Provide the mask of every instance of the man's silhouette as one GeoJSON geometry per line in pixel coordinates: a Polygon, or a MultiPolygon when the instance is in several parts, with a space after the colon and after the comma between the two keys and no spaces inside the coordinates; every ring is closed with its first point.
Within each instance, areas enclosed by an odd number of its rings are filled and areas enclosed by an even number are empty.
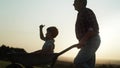
{"type": "Polygon", "coordinates": [[[78,68],[95,68],[95,53],[98,48],[100,44],[99,29],[99,28],[95,15],[91,9],[87,8],[86,9],[87,1],[88,0],[75,0],[73,6],[74,4],[75,10],[79,11],[78,12],[77,18],[75,26],[76,37],[78,40],[79,41],[78,44],[74,44],[78,47],[76,48],[81,48],[81,49],[74,60],[75,67],[78,68]]]}

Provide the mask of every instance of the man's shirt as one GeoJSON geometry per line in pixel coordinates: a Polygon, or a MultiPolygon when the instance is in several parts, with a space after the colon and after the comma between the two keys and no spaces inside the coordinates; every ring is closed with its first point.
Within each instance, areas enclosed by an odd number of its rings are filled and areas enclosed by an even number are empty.
{"type": "Polygon", "coordinates": [[[97,33],[99,33],[99,27],[97,22],[96,17],[92,10],[91,10],[87,8],[86,8],[82,10],[78,13],[76,22],[75,27],[76,36],[78,40],[82,40],[80,39],[89,31],[93,31],[97,33]]]}

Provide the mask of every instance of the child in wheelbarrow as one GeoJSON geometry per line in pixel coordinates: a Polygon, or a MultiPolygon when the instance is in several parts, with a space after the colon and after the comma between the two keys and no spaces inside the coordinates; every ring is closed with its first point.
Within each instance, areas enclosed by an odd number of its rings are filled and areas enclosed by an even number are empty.
{"type": "Polygon", "coordinates": [[[58,29],[56,27],[52,26],[47,28],[47,32],[45,37],[43,34],[43,27],[46,25],[41,25],[39,26],[40,30],[40,39],[41,39],[46,42],[44,44],[42,48],[42,49],[31,53],[36,54],[49,54],[54,53],[54,47],[55,49],[54,41],[55,43],[54,37],[55,39],[58,34],[58,29]]]}
{"type": "Polygon", "coordinates": [[[18,64],[15,63],[20,63],[21,64],[26,68],[34,68],[31,66],[37,66],[35,65],[43,64],[43,65],[48,63],[52,61],[53,63],[51,64],[51,68],[54,64],[54,63],[52,60],[51,55],[53,55],[55,46],[54,44],[55,40],[54,39],[58,34],[58,29],[56,27],[52,26],[47,28],[47,32],[45,37],[44,38],[43,31],[42,32],[44,25],[41,25],[39,26],[40,30],[40,37],[44,42],[45,40],[45,42],[41,50],[36,51],[31,53],[26,53],[28,54],[24,53],[21,54],[21,53],[16,54],[18,53],[14,54],[10,54],[10,57],[8,59],[13,63],[9,65],[5,68],[23,68],[18,64]],[[49,57],[51,58],[48,58],[49,57]],[[31,59],[32,58],[34,59],[31,59]]]}

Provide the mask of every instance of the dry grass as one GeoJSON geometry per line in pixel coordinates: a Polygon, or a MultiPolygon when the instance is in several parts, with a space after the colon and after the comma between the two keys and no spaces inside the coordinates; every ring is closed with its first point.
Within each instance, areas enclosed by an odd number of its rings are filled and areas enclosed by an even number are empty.
{"type": "MultiPolygon", "coordinates": [[[[73,64],[74,63],[68,62],[58,61],[57,63],[56,61],[55,68],[75,68],[73,64]]],[[[96,64],[96,68],[120,68],[120,65],[112,64],[96,64]]],[[[6,68],[6,66],[10,64],[10,62],[0,61],[0,68],[6,68]]],[[[33,67],[36,68],[43,68],[41,67],[33,67]]]]}

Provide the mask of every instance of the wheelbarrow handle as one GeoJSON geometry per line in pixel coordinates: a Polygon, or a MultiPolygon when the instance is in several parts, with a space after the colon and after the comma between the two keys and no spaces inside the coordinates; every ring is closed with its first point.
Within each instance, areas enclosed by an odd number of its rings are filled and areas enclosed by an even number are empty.
{"type": "Polygon", "coordinates": [[[70,50],[75,47],[77,46],[75,45],[73,45],[69,47],[62,51],[58,53],[58,56],[70,50]]]}

